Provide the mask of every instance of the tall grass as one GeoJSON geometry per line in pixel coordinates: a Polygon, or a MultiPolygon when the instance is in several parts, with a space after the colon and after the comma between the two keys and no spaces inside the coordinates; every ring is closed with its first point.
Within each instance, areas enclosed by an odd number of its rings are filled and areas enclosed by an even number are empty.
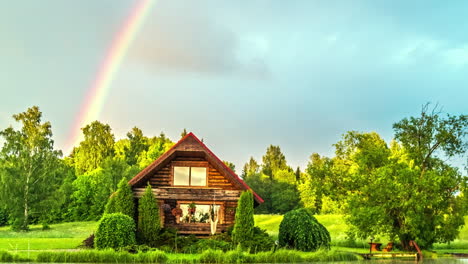
{"type": "Polygon", "coordinates": [[[275,252],[260,252],[256,254],[252,254],[237,250],[225,252],[218,250],[209,249],[199,254],[174,254],[157,251],[140,252],[135,254],[110,250],[52,251],[45,251],[37,254],[36,258],[30,259],[22,258],[17,255],[4,251],[0,251],[0,262],[28,262],[32,261],[44,263],[158,263],[181,264],[188,264],[211,263],[215,264],[222,263],[292,263],[313,262],[336,261],[352,261],[358,259],[353,253],[335,251],[321,250],[314,252],[303,252],[299,251],[282,249],[275,252]]]}
{"type": "Polygon", "coordinates": [[[85,250],[73,252],[68,251],[56,252],[43,252],[38,254],[36,260],[38,262],[70,263],[123,263],[131,262],[146,263],[165,263],[168,259],[167,255],[161,251],[140,252],[136,254],[131,254],[127,252],[118,252],[111,250],[104,250],[100,251],[96,250],[85,250]]]}

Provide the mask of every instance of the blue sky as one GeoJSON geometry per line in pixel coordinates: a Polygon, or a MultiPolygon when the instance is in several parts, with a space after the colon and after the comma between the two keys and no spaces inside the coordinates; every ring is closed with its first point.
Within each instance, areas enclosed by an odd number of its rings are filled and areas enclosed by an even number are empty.
{"type": "MultiPolygon", "coordinates": [[[[177,140],[183,127],[193,131],[221,158],[235,163],[238,169],[253,155],[259,161],[269,144],[280,145],[291,165],[304,167],[311,152],[333,155],[333,145],[347,130],[376,131],[389,141],[393,137],[392,124],[405,117],[418,114],[422,105],[427,102],[439,103],[450,114],[468,114],[468,39],[466,17],[468,1],[287,1],[271,1],[157,1],[145,23],[129,49],[114,81],[99,120],[110,124],[117,138],[122,138],[134,126],[141,127],[147,136],[157,135],[163,130],[172,140],[177,140]]],[[[13,123],[11,115],[37,104],[43,112],[45,120],[51,121],[57,148],[63,148],[80,107],[115,34],[131,9],[134,1],[105,0],[67,1],[58,0],[30,1],[0,1],[0,86],[2,98],[0,106],[0,129],[13,123]]]]}

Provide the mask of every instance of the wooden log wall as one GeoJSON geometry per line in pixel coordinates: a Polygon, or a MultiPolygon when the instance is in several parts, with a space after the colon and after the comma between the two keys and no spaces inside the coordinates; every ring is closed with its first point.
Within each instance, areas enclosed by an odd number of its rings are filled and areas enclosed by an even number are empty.
{"type": "MultiPolygon", "coordinates": [[[[220,188],[230,190],[236,189],[233,183],[227,178],[223,175],[207,161],[201,157],[176,157],[161,169],[156,172],[149,180],[150,184],[154,187],[168,187],[172,186],[173,176],[173,172],[172,170],[173,166],[205,167],[207,167],[208,173],[208,188],[220,188]]],[[[202,187],[196,187],[199,188],[204,188],[202,187]]]]}

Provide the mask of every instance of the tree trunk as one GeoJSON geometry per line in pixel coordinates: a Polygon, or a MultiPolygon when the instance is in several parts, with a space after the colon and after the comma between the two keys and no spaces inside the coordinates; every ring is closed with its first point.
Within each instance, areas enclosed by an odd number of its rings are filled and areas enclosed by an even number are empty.
{"type": "Polygon", "coordinates": [[[412,246],[410,242],[412,240],[413,240],[410,236],[406,234],[403,234],[399,236],[403,251],[412,251],[412,246]]]}

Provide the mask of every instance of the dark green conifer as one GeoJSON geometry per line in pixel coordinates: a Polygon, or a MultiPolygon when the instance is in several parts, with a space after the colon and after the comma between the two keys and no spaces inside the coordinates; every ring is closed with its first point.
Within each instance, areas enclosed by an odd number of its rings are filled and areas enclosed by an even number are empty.
{"type": "Polygon", "coordinates": [[[152,191],[151,185],[148,184],[142,197],[139,202],[138,210],[139,214],[138,223],[138,231],[137,235],[140,242],[149,246],[155,246],[159,233],[161,227],[160,224],[159,207],[156,199],[152,191]]]}
{"type": "Polygon", "coordinates": [[[251,191],[246,191],[241,194],[236,211],[234,228],[232,234],[232,239],[235,244],[239,244],[243,247],[251,240],[253,239],[254,231],[254,207],[253,195],[251,191]]]}

